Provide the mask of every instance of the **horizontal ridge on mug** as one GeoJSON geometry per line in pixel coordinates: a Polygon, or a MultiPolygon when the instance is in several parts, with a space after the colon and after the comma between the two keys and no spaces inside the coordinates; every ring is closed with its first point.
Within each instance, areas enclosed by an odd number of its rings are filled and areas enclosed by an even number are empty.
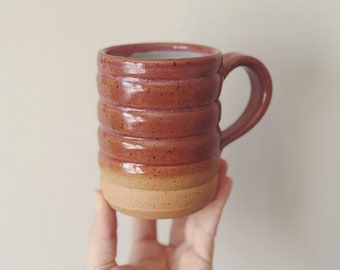
{"type": "Polygon", "coordinates": [[[169,139],[160,139],[131,137],[123,136],[111,133],[99,126],[98,133],[99,143],[100,149],[100,153],[104,153],[111,158],[117,159],[123,162],[131,162],[141,164],[166,165],[182,164],[190,162],[195,162],[209,157],[220,151],[220,146],[218,142],[220,141],[220,131],[218,127],[212,132],[203,135],[190,137],[184,137],[169,139]]]}
{"type": "Polygon", "coordinates": [[[154,109],[165,109],[188,108],[207,105],[217,100],[219,96],[221,88],[222,78],[220,74],[213,74],[207,77],[200,77],[188,79],[174,80],[161,80],[156,79],[150,80],[136,80],[136,78],[129,78],[112,75],[109,78],[108,75],[97,74],[97,85],[99,96],[108,103],[118,104],[121,106],[126,106],[131,108],[154,109]]]}
{"type": "Polygon", "coordinates": [[[176,138],[200,135],[212,132],[218,125],[220,120],[221,108],[219,101],[197,108],[197,107],[186,109],[156,110],[144,110],[118,106],[108,103],[104,100],[100,99],[98,102],[98,116],[101,126],[114,133],[126,136],[161,139],[164,138],[176,138]]]}

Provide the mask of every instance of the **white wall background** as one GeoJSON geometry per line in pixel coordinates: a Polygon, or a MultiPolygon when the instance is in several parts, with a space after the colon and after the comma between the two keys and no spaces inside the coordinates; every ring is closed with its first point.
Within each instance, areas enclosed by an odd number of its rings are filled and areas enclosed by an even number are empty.
{"type": "MultiPolygon", "coordinates": [[[[224,52],[237,51],[256,56],[266,64],[273,78],[274,92],[272,103],[263,121],[249,133],[225,149],[223,156],[229,163],[229,172],[235,182],[231,197],[223,215],[216,242],[214,269],[333,270],[340,268],[340,77],[340,1],[288,0],[282,1],[210,0],[80,1],[2,0],[0,11],[0,269],[30,269],[34,270],[84,269],[88,236],[94,213],[93,192],[98,185],[99,170],[97,166],[96,109],[97,96],[95,80],[97,51],[106,46],[123,43],[157,41],[175,41],[206,44],[217,48],[224,52]]],[[[223,112],[222,125],[226,127],[239,113],[246,102],[249,86],[244,71],[236,70],[226,82],[223,91],[223,112]]],[[[129,218],[119,214],[119,262],[125,262],[129,248],[129,218]]],[[[169,223],[163,220],[160,225],[161,240],[166,242],[169,223]]]]}

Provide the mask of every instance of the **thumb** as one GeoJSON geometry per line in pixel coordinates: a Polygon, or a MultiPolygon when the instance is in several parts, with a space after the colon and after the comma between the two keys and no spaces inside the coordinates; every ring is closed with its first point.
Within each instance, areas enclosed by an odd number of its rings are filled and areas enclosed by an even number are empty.
{"type": "Polygon", "coordinates": [[[110,207],[103,197],[101,190],[96,190],[95,194],[96,214],[93,226],[91,232],[89,246],[87,264],[87,270],[95,270],[99,269],[104,270],[110,269],[118,265],[115,260],[117,250],[117,223],[116,214],[115,210],[110,207]]]}

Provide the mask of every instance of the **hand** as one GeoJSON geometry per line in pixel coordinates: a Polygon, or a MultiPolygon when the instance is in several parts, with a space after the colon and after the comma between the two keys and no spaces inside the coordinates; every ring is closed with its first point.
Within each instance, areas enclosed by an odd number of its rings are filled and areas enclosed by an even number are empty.
{"type": "Polygon", "coordinates": [[[218,171],[219,181],[217,193],[214,199],[202,210],[189,216],[173,220],[169,244],[165,245],[160,244],[157,240],[155,220],[149,220],[133,219],[132,230],[132,247],[129,265],[122,266],[118,266],[115,259],[117,252],[117,221],[115,211],[107,204],[102,195],[101,191],[96,191],[96,206],[97,212],[91,234],[87,266],[87,270],[137,270],[141,269],[146,270],[186,270],[190,269],[201,270],[211,270],[213,256],[214,240],[222,211],[231,190],[232,180],[226,176],[227,166],[226,162],[222,160],[218,171]]]}

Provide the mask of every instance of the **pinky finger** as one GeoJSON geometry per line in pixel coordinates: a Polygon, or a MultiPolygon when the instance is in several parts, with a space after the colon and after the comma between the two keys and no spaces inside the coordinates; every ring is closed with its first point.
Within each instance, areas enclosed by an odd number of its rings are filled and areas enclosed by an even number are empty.
{"type": "Polygon", "coordinates": [[[232,187],[232,179],[225,175],[221,174],[219,176],[219,181],[216,194],[214,199],[202,210],[196,213],[198,219],[201,224],[204,224],[205,231],[212,237],[214,237],[216,233],[218,225],[225,205],[229,197],[232,187]]]}

